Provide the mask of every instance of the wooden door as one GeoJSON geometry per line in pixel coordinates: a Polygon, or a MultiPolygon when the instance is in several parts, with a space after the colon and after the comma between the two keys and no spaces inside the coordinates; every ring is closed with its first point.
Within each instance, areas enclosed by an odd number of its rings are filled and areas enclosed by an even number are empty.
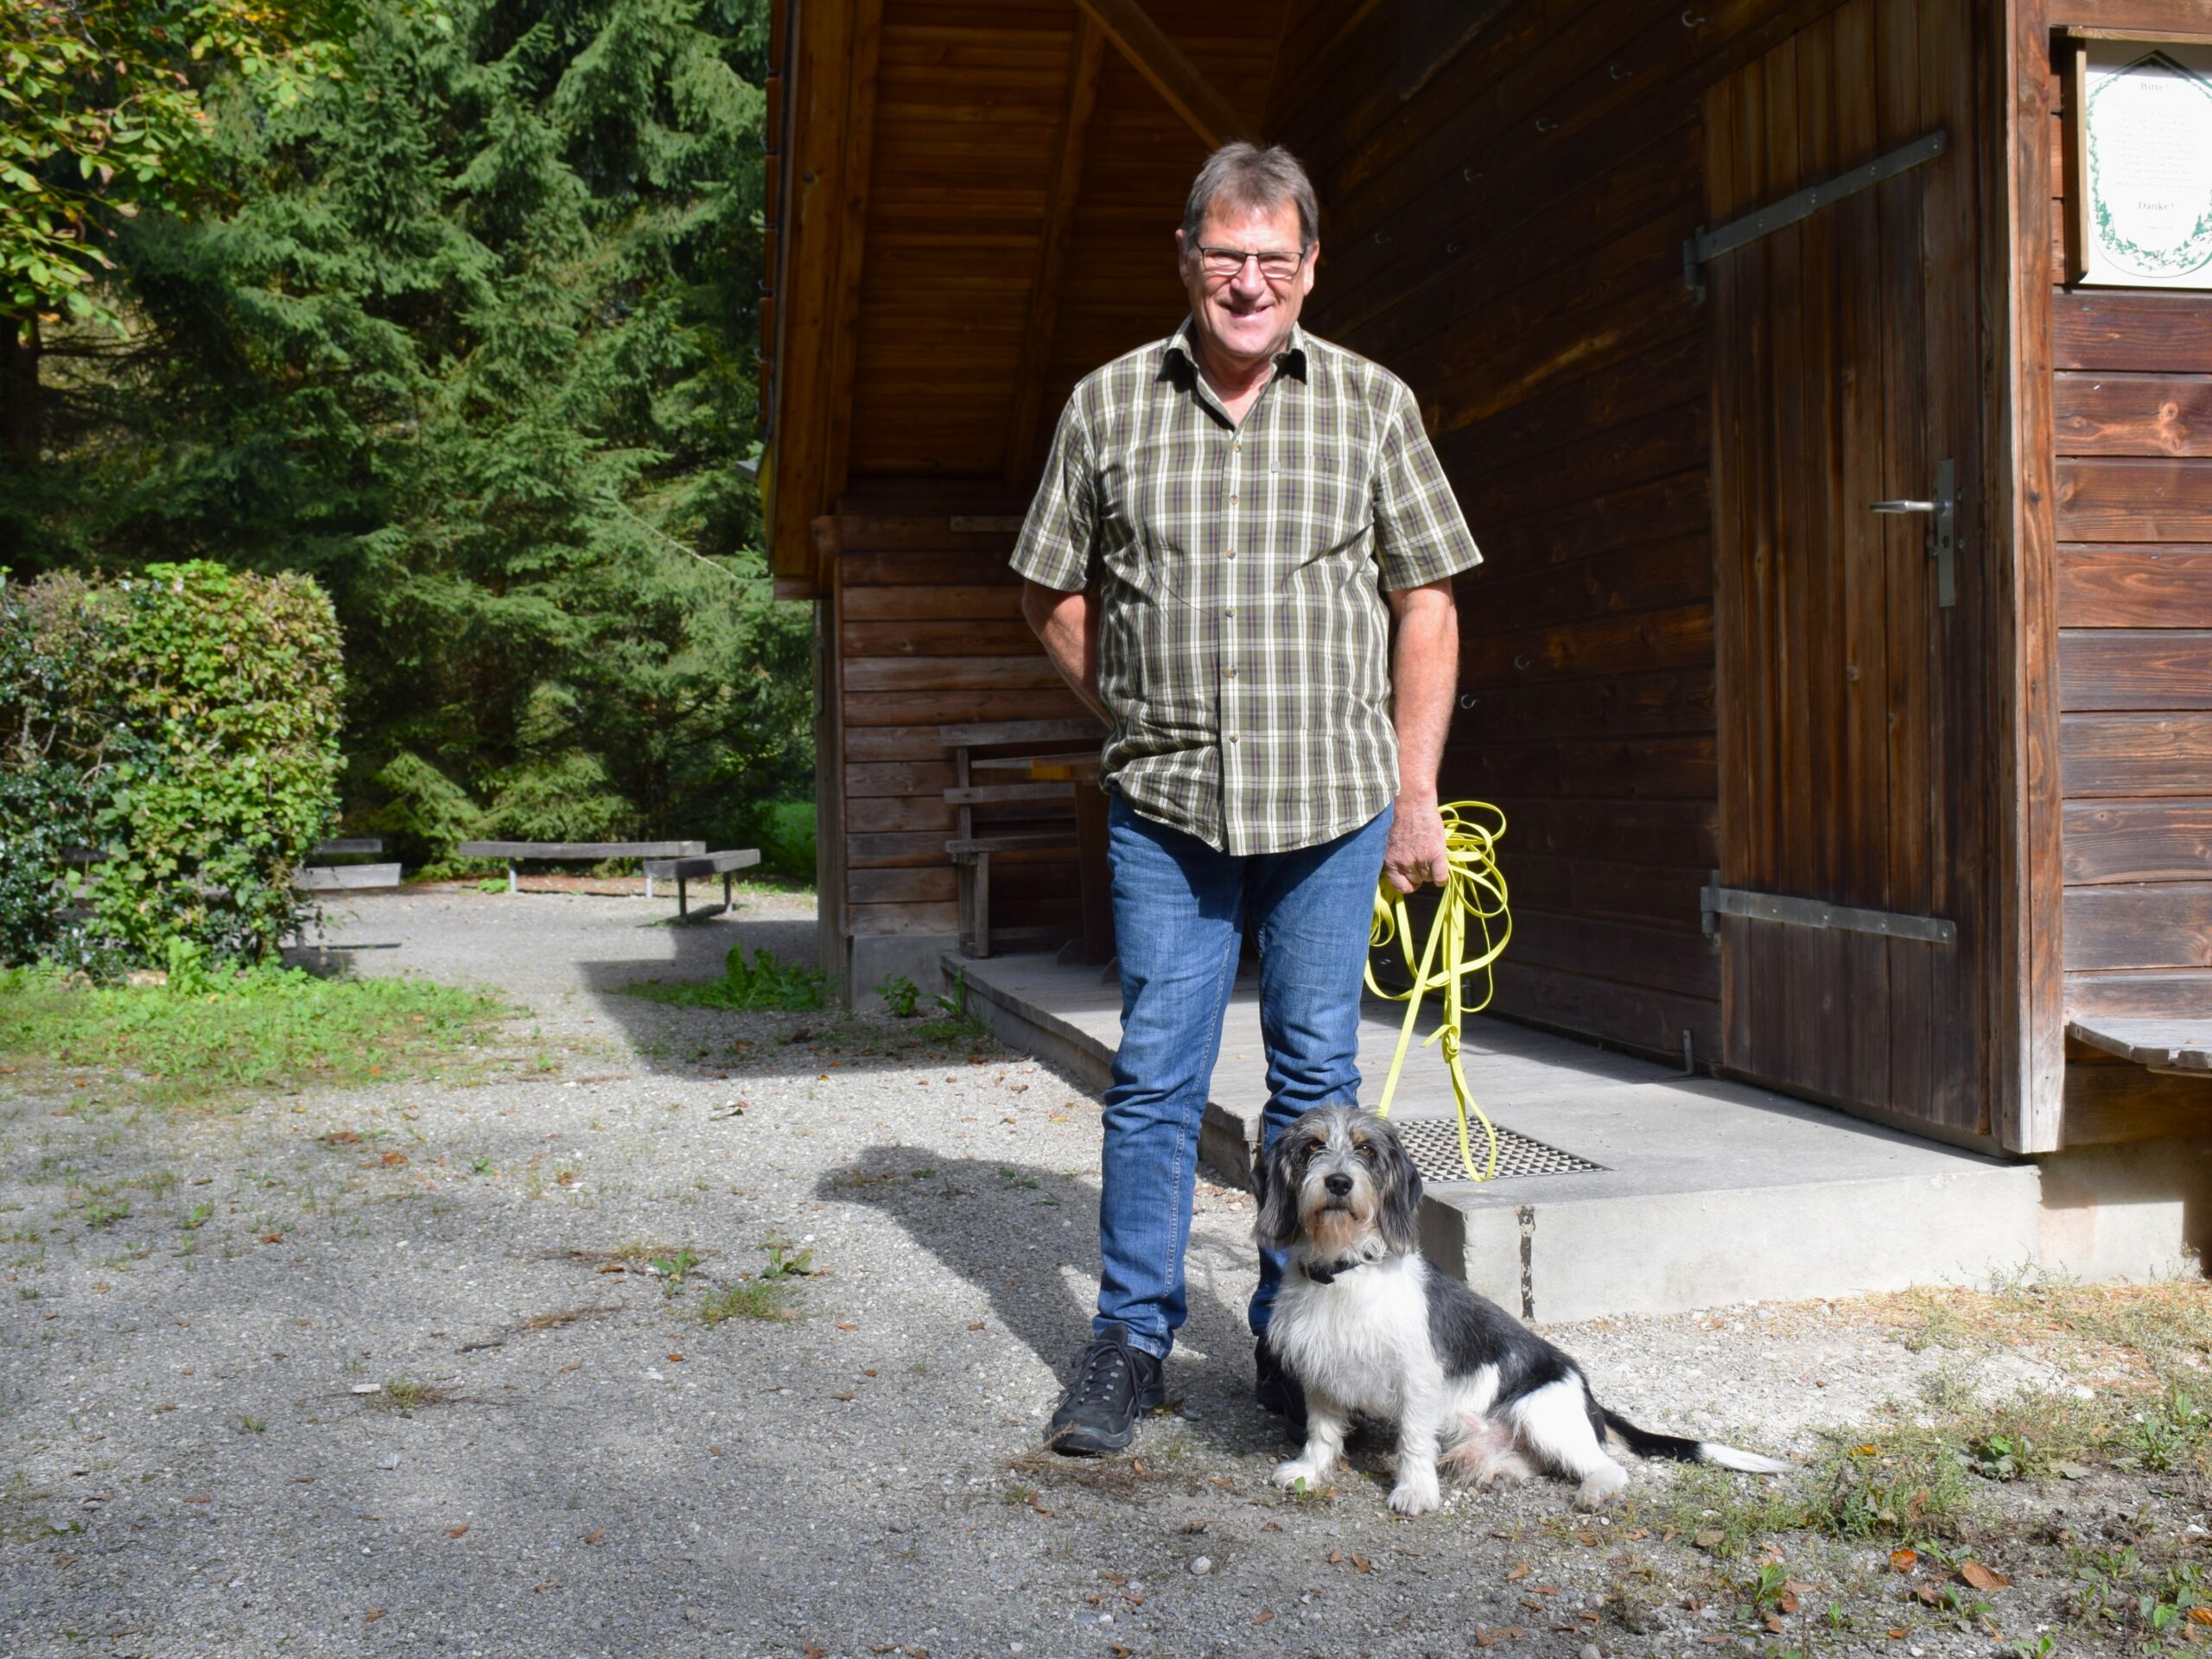
{"type": "Polygon", "coordinates": [[[1978,429],[1975,146],[1969,0],[1853,0],[1710,90],[1705,108],[1708,226],[1718,228],[1944,132],[1944,152],[1853,194],[1821,190],[1818,207],[1704,265],[1715,377],[1713,460],[1723,890],[1853,908],[1849,928],[1754,915],[1721,914],[1725,1058],[1732,1071],[1799,1093],[1971,1133],[1986,1133],[1989,808],[1983,612],[1990,573],[1975,556],[1978,429]],[[1932,497],[1945,458],[1958,476],[1955,604],[1942,605],[1928,515],[1878,516],[1870,502],[1932,497]],[[1885,934],[1885,918],[1955,925],[1948,941],[1885,934]]]}

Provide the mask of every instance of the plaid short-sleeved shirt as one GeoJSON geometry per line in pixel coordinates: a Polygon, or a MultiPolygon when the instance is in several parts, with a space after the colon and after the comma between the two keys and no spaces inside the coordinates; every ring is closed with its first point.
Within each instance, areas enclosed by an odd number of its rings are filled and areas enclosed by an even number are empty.
{"type": "Polygon", "coordinates": [[[1099,608],[1099,691],[1111,720],[1103,774],[1136,810],[1235,855],[1284,851],[1326,841],[1372,819],[1397,793],[1397,749],[1389,703],[1389,612],[1382,593],[1438,582],[1480,559],[1405,385],[1374,363],[1296,330],[1239,428],[1205,385],[1192,352],[1189,321],[1173,336],[1128,353],[1085,378],[1070,400],[1012,561],[1020,575],[1063,592],[1090,588],[1099,608]]]}

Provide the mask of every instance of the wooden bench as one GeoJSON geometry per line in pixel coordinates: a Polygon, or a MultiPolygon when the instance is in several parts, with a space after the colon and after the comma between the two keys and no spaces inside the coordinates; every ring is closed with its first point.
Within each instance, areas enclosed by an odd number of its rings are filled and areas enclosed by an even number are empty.
{"type": "MultiPolygon", "coordinates": [[[[994,938],[989,920],[991,860],[995,855],[1029,851],[1077,850],[1077,840],[1073,822],[1038,830],[999,830],[977,834],[973,814],[976,806],[1027,809],[1074,800],[1077,785],[1065,781],[978,784],[977,771],[1009,770],[1022,772],[1056,749],[1103,741],[1103,730],[1095,720],[1081,718],[954,724],[939,727],[939,742],[953,752],[956,782],[943,798],[957,808],[957,832],[945,847],[957,870],[961,950],[979,958],[992,955],[994,938]],[[977,757],[980,749],[1022,749],[1028,753],[977,757]]],[[[1025,928],[1001,932],[1000,942],[1037,936],[1064,937],[1065,930],[1025,928]]]]}
{"type": "Polygon", "coordinates": [[[2069,1022],[2067,1034],[2074,1039],[2158,1072],[2192,1077],[2212,1077],[2212,1019],[2088,1016],[2075,1015],[2069,1022]]]}
{"type": "Polygon", "coordinates": [[[644,868],[648,878],[673,879],[678,887],[679,923],[707,918],[732,909],[732,875],[734,871],[759,865],[761,856],[757,849],[728,849],[677,858],[645,860],[644,868]],[[686,887],[689,879],[719,875],[722,880],[722,904],[703,909],[696,914],[689,912],[686,887]]]}
{"type": "MultiPolygon", "coordinates": [[[[314,892],[391,890],[401,886],[402,867],[398,861],[300,867],[295,873],[291,883],[296,890],[314,892]]],[[[340,837],[317,842],[312,850],[314,855],[326,858],[374,856],[385,849],[381,837],[340,837]]]]}
{"type": "MultiPolygon", "coordinates": [[[[457,849],[460,856],[472,858],[499,858],[506,861],[509,893],[518,892],[517,867],[520,861],[597,862],[610,858],[634,858],[656,861],[700,856],[708,851],[703,840],[586,842],[547,842],[499,841],[464,841],[457,849]]],[[[647,898],[654,897],[654,874],[649,868],[645,876],[647,898]]]]}

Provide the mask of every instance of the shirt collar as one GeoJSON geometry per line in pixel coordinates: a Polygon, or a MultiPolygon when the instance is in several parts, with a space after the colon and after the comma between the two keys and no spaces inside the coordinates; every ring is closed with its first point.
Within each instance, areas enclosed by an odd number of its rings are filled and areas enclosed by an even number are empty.
{"type": "MultiPolygon", "coordinates": [[[[1302,380],[1307,378],[1309,360],[1306,337],[1301,324],[1294,321],[1287,341],[1274,359],[1276,375],[1292,374],[1302,380]]],[[[1162,366],[1173,368],[1172,359],[1179,353],[1194,373],[1198,368],[1192,337],[1196,323],[1188,315],[1166,344],[1168,360],[1162,366]]]]}

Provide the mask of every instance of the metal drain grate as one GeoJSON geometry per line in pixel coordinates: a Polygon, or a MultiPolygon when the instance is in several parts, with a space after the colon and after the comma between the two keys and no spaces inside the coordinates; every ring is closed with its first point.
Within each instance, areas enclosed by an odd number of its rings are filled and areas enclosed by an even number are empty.
{"type": "MultiPolygon", "coordinates": [[[[1468,1178],[1461,1160],[1455,1120],[1393,1121],[1393,1128],[1425,1182],[1465,1181],[1468,1178]]],[[[1498,1126],[1497,1132],[1498,1160],[1496,1179],[1541,1176],[1604,1170],[1605,1166],[1498,1126]]],[[[1479,1123],[1470,1121],[1470,1146],[1478,1170],[1486,1160],[1486,1143],[1479,1123]]]]}

